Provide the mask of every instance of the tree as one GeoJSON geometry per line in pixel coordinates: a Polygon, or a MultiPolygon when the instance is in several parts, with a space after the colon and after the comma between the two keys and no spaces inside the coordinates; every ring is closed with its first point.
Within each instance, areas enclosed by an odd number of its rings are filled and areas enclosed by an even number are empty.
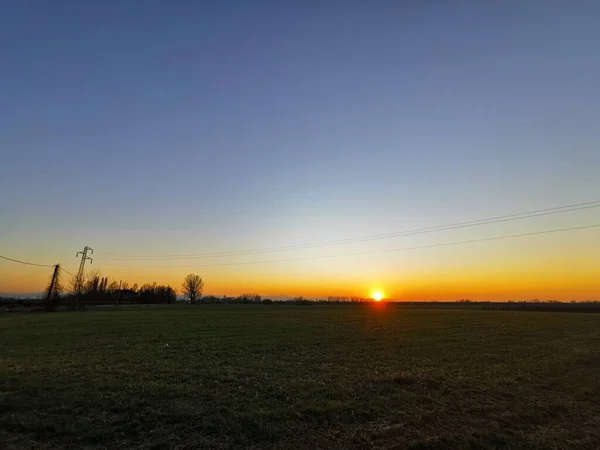
{"type": "Polygon", "coordinates": [[[261,301],[261,296],[255,293],[245,293],[238,297],[239,301],[244,304],[251,303],[260,303],[261,301]]]}
{"type": "Polygon", "coordinates": [[[169,286],[164,286],[162,285],[157,287],[156,292],[157,299],[159,303],[174,303],[176,300],[176,293],[173,288],[169,286]]]}
{"type": "Polygon", "coordinates": [[[182,290],[185,295],[189,298],[190,303],[195,303],[197,298],[201,297],[204,287],[204,283],[202,279],[199,275],[195,274],[188,274],[185,278],[182,286],[182,290]]]}
{"type": "Polygon", "coordinates": [[[119,283],[116,281],[114,280],[110,282],[107,288],[107,290],[111,295],[118,291],[119,289],[119,283]]]}
{"type": "Polygon", "coordinates": [[[75,296],[79,296],[83,294],[85,282],[86,281],[85,274],[83,273],[79,273],[78,271],[77,275],[72,278],[70,282],[71,287],[71,291],[75,296]]]}
{"type": "Polygon", "coordinates": [[[143,304],[162,303],[174,303],[176,300],[176,292],[171,286],[158,285],[154,283],[152,284],[145,284],[140,287],[138,294],[138,302],[143,304]]]}

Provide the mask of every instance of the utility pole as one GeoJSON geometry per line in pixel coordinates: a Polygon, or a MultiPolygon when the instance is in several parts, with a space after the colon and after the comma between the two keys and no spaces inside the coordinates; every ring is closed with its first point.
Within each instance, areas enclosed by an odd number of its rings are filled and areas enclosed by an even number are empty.
{"type": "Polygon", "coordinates": [[[83,289],[84,273],[85,262],[88,260],[92,263],[93,259],[87,256],[89,251],[93,255],[93,249],[86,245],[82,251],[77,252],[76,257],[78,257],[81,253],[81,260],[79,268],[76,276],[75,283],[75,292],[76,300],[78,301],[83,289]]]}
{"type": "Polygon", "coordinates": [[[45,304],[45,308],[47,312],[54,310],[54,300],[58,297],[57,286],[58,276],[60,268],[59,264],[54,265],[54,271],[52,277],[50,285],[48,288],[45,304]]]}
{"type": "Polygon", "coordinates": [[[121,291],[122,280],[120,280],[119,283],[119,289],[117,295],[117,307],[120,303],[120,299],[121,291]]]}

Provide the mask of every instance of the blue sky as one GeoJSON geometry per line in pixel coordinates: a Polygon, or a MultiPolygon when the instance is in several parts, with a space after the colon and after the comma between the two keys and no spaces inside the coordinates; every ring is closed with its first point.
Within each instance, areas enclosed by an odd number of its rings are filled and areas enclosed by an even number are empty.
{"type": "MultiPolygon", "coordinates": [[[[96,249],[98,268],[114,276],[180,279],[187,269],[150,272],[102,267],[101,257],[198,253],[267,247],[371,235],[600,199],[599,167],[600,71],[600,3],[592,1],[466,2],[410,1],[205,2],[101,1],[4,1],[0,18],[1,87],[0,124],[1,254],[76,267],[75,252],[88,244],[96,249]]],[[[388,256],[378,259],[235,269],[202,269],[215,291],[239,290],[249,283],[280,294],[287,290],[271,280],[279,272],[305,281],[288,289],[292,295],[306,287],[347,283],[374,268],[357,292],[370,283],[389,285],[405,262],[388,256]]],[[[600,223],[597,210],[513,225],[393,242],[317,250],[317,254],[386,248],[557,226],[600,223]]],[[[597,230],[546,240],[547,251],[564,251],[583,241],[579,259],[594,264],[593,254],[582,256],[590,246],[600,248],[597,230]]],[[[423,270],[438,266],[440,254],[418,255],[423,270]]],[[[265,259],[304,257],[307,252],[289,251],[265,259]]],[[[6,286],[19,269],[3,265],[6,286]]],[[[481,247],[473,257],[473,265],[490,256],[481,247]]],[[[515,258],[525,242],[509,244],[515,258]]],[[[448,253],[445,268],[451,267],[457,253],[448,253]]]]}

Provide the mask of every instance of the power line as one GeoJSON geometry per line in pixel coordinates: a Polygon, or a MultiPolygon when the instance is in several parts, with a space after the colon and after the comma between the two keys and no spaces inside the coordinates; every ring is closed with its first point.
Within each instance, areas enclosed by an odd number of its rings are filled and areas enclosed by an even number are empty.
{"type": "Polygon", "coordinates": [[[61,266],[60,269],[70,275],[74,277],[75,277],[77,276],[72,273],[68,271],[61,266]]]}
{"type": "Polygon", "coordinates": [[[34,263],[18,260],[3,256],[0,255],[0,258],[16,263],[33,266],[44,267],[54,267],[54,265],[50,264],[51,265],[45,264],[40,264],[34,263]]]}
{"type": "Polygon", "coordinates": [[[414,250],[421,249],[456,245],[506,239],[529,236],[562,232],[588,229],[600,227],[600,224],[594,224],[585,226],[556,229],[544,230],[533,232],[476,239],[418,246],[389,249],[374,251],[336,255],[329,255],[301,258],[273,260],[243,262],[233,263],[209,264],[183,265],[134,265],[112,264],[105,264],[102,266],[113,267],[117,267],[178,268],[211,267],[247,265],[289,262],[344,257],[368,255],[373,254],[414,250]]]}
{"type": "Polygon", "coordinates": [[[384,234],[373,235],[365,237],[326,241],[304,244],[300,244],[260,249],[210,253],[201,254],[171,255],[136,257],[97,258],[97,259],[118,261],[157,260],[197,259],[267,253],[295,249],[304,249],[338,245],[384,239],[458,229],[463,228],[498,223],[536,217],[570,212],[600,207],[600,200],[573,204],[527,212],[518,213],[445,225],[384,234]]]}

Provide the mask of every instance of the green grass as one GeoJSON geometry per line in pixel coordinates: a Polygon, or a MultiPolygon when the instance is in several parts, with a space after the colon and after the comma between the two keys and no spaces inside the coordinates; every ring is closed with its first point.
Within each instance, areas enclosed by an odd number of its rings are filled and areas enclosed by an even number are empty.
{"type": "Polygon", "coordinates": [[[146,308],[70,313],[5,315],[0,318],[0,447],[15,448],[259,448],[596,448],[600,447],[600,315],[505,312],[358,307],[237,306],[146,308]]]}

